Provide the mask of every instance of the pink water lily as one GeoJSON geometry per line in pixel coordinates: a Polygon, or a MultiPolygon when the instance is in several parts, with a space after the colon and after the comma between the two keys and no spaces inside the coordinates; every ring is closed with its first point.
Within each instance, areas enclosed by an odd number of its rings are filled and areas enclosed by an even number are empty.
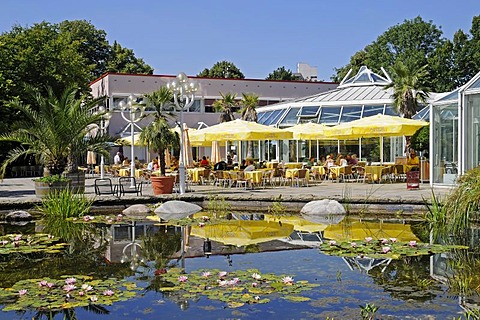
{"type": "Polygon", "coordinates": [[[72,278],[67,278],[65,281],[66,284],[72,284],[76,283],[77,279],[76,281],[76,278],[70,277],[72,278]]]}
{"type": "Polygon", "coordinates": [[[371,237],[366,237],[365,240],[365,242],[369,243],[370,242],[374,239],[371,237]]]}
{"type": "Polygon", "coordinates": [[[331,246],[336,244],[336,241],[334,240],[330,240],[329,243],[330,247],[331,246]]]}
{"type": "Polygon", "coordinates": [[[257,287],[258,285],[258,283],[256,282],[252,282],[252,286],[254,287],[257,287]]]}
{"type": "Polygon", "coordinates": [[[224,271],[220,271],[222,272],[219,272],[219,277],[222,278],[226,276],[227,274],[228,273],[224,271]]]}
{"type": "Polygon", "coordinates": [[[417,242],[414,240],[413,240],[409,242],[409,246],[414,247],[415,247],[417,246],[417,242]]]}
{"type": "Polygon", "coordinates": [[[9,241],[5,240],[4,240],[0,242],[2,245],[5,245],[9,243],[9,241]]]}
{"type": "Polygon", "coordinates": [[[22,235],[17,235],[16,237],[15,235],[14,241],[18,241],[22,239],[22,235]]]}
{"type": "Polygon", "coordinates": [[[44,280],[39,282],[39,286],[42,287],[47,286],[47,281],[44,280]]]}
{"type": "Polygon", "coordinates": [[[78,294],[80,295],[78,296],[83,296],[86,294],[82,291],[81,290],[78,294]]]}
{"type": "Polygon", "coordinates": [[[395,238],[390,238],[390,241],[393,243],[397,242],[397,239],[395,238]]]}
{"type": "Polygon", "coordinates": [[[382,251],[383,253],[387,253],[391,251],[391,248],[387,246],[383,247],[382,246],[382,251]]]}
{"type": "Polygon", "coordinates": [[[187,282],[188,278],[187,276],[179,276],[178,281],[182,283],[187,282]]]}
{"type": "Polygon", "coordinates": [[[205,225],[205,223],[201,222],[199,222],[199,227],[204,227],[205,225]]]}
{"type": "Polygon", "coordinates": [[[55,286],[54,283],[47,283],[47,287],[49,288],[53,288],[55,286]]]}
{"type": "Polygon", "coordinates": [[[351,242],[350,244],[352,248],[356,248],[357,247],[357,243],[355,242],[351,242]]]}
{"type": "Polygon", "coordinates": [[[292,277],[288,276],[282,278],[282,282],[287,285],[293,285],[294,281],[294,279],[292,277]]]}
{"type": "Polygon", "coordinates": [[[115,293],[113,291],[108,289],[108,290],[103,291],[103,295],[107,296],[111,296],[115,293]]]}
{"type": "Polygon", "coordinates": [[[202,275],[202,277],[210,277],[211,275],[211,273],[207,271],[208,272],[203,272],[202,275]]]}
{"type": "Polygon", "coordinates": [[[76,289],[76,286],[69,284],[70,285],[65,285],[63,288],[63,290],[68,292],[72,291],[76,289]]]}
{"type": "Polygon", "coordinates": [[[25,295],[29,292],[25,289],[20,289],[22,290],[19,290],[18,294],[21,296],[25,295]]]}
{"type": "Polygon", "coordinates": [[[388,240],[384,238],[382,238],[381,241],[382,244],[384,244],[388,243],[388,240]]]}

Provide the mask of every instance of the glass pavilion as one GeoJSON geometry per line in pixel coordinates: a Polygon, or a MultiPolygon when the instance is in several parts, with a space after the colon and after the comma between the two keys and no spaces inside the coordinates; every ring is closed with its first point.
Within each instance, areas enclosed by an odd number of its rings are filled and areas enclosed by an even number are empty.
{"type": "MultiPolygon", "coordinates": [[[[315,95],[264,107],[257,108],[258,122],[262,124],[285,128],[304,122],[315,122],[328,125],[334,125],[378,114],[391,115],[398,115],[395,110],[392,97],[393,89],[385,89],[386,86],[392,82],[386,71],[382,69],[384,76],[380,76],[363,65],[356,75],[350,77],[350,71],[336,89],[315,95]]],[[[257,152],[264,152],[260,158],[276,159],[278,153],[280,161],[289,162],[301,161],[312,156],[317,158],[330,153],[354,153],[368,161],[380,161],[380,153],[383,152],[383,159],[388,163],[394,161],[395,157],[403,155],[403,137],[385,138],[383,151],[381,151],[378,138],[372,138],[356,140],[282,141],[268,141],[264,147],[260,145],[257,152]]]]}

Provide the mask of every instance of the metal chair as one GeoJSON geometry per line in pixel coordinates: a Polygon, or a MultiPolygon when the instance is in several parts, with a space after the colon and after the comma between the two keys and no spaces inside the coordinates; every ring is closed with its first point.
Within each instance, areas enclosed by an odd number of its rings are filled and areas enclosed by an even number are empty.
{"type": "Polygon", "coordinates": [[[118,194],[119,196],[126,195],[126,193],[134,193],[137,195],[142,195],[142,183],[137,183],[135,178],[133,177],[121,177],[119,178],[118,189],[118,194]]]}
{"type": "Polygon", "coordinates": [[[102,179],[98,178],[99,179],[95,179],[94,184],[95,194],[98,195],[112,195],[116,196],[117,194],[117,189],[115,185],[114,187],[112,181],[110,178],[106,178],[102,179]]]}

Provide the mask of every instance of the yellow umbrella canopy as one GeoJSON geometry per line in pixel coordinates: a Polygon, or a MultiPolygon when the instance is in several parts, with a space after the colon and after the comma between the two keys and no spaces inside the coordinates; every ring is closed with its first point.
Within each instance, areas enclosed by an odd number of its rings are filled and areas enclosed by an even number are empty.
{"type": "Polygon", "coordinates": [[[264,125],[249,121],[245,121],[237,118],[235,121],[225,122],[202,129],[198,130],[194,133],[191,134],[191,139],[197,141],[241,141],[264,140],[284,140],[292,139],[292,133],[288,131],[269,126],[264,125]]]}
{"type": "Polygon", "coordinates": [[[330,225],[324,230],[324,238],[342,241],[359,240],[363,240],[367,237],[371,237],[374,239],[383,239],[395,238],[399,241],[410,241],[412,240],[419,241],[419,240],[412,231],[410,225],[406,224],[382,222],[375,222],[353,221],[346,219],[341,222],[340,224],[330,225]]]}
{"type": "Polygon", "coordinates": [[[411,136],[419,129],[428,125],[428,122],[417,120],[402,118],[397,116],[393,116],[378,114],[378,115],[367,117],[349,122],[340,124],[326,129],[325,132],[326,137],[338,139],[351,139],[377,137],[406,136],[411,136]]]}
{"type": "Polygon", "coordinates": [[[332,139],[325,136],[325,128],[328,127],[323,124],[316,123],[311,122],[298,124],[289,128],[284,129],[284,130],[292,132],[294,140],[317,140],[332,139]]]}
{"type": "Polygon", "coordinates": [[[322,231],[326,229],[328,225],[326,224],[312,222],[305,219],[300,216],[285,216],[277,217],[270,215],[264,215],[266,221],[275,222],[280,222],[283,224],[287,224],[292,225],[295,231],[308,232],[312,233],[322,231]]]}
{"type": "Polygon", "coordinates": [[[262,220],[235,220],[223,222],[225,223],[207,225],[202,227],[198,226],[192,226],[191,235],[223,243],[228,245],[243,246],[265,242],[287,237],[293,232],[293,225],[287,224],[280,224],[277,222],[273,222],[262,220]]]}

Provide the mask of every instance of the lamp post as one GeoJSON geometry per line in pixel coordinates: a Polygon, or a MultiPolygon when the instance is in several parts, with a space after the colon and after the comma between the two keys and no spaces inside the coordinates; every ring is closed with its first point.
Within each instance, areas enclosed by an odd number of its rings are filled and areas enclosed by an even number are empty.
{"type": "MultiPolygon", "coordinates": [[[[107,128],[108,128],[109,122],[112,116],[113,115],[109,112],[105,113],[106,110],[104,106],[100,106],[98,111],[102,114],[103,114],[101,119],[99,128],[102,135],[102,137],[105,133],[107,128]]],[[[101,157],[100,170],[100,178],[104,180],[104,156],[102,153],[101,157]]]]}
{"type": "MultiPolygon", "coordinates": [[[[126,102],[123,100],[119,102],[119,107],[121,111],[122,118],[126,121],[130,123],[131,135],[131,157],[130,176],[133,178],[135,177],[134,147],[134,124],[141,120],[144,112],[144,106],[135,102],[135,96],[132,94],[127,98],[126,102]]],[[[131,179],[131,187],[134,188],[135,184],[134,180],[135,179],[131,179]]]]}
{"type": "Polygon", "coordinates": [[[174,96],[174,100],[176,108],[180,111],[180,136],[181,140],[180,147],[179,175],[179,184],[180,194],[185,194],[185,182],[186,174],[185,176],[184,153],[184,144],[183,111],[188,108],[194,103],[195,93],[198,89],[198,84],[194,81],[190,80],[186,75],[186,74],[182,72],[177,75],[176,79],[168,83],[166,87],[173,91],[174,96]]]}

